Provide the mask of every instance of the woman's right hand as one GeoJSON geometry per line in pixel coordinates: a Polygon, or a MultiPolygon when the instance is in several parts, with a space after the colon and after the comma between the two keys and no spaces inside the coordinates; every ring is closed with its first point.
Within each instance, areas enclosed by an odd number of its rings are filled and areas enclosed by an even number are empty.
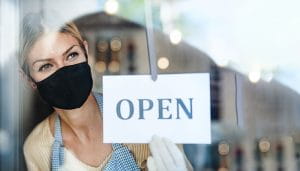
{"type": "Polygon", "coordinates": [[[147,162],[147,166],[149,171],[184,171],[193,170],[191,166],[185,158],[185,156],[176,145],[169,140],[165,138],[161,138],[157,136],[153,136],[151,141],[149,145],[152,156],[149,156],[147,162]]]}

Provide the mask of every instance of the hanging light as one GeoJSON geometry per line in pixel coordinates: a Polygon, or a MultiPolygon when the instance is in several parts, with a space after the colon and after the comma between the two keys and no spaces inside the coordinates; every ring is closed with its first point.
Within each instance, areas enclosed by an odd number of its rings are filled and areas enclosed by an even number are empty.
{"type": "Polygon", "coordinates": [[[219,58],[218,60],[217,58],[216,64],[220,67],[224,67],[228,66],[230,61],[228,59],[224,58],[219,58]]]}
{"type": "Polygon", "coordinates": [[[100,73],[104,73],[106,70],[106,65],[104,61],[99,61],[97,62],[96,62],[94,67],[97,72],[100,73]]]}
{"type": "Polygon", "coordinates": [[[254,66],[252,70],[249,72],[248,76],[249,80],[253,83],[257,83],[261,78],[261,70],[259,66],[254,66]]]}
{"type": "Polygon", "coordinates": [[[106,13],[113,15],[111,14],[115,14],[117,13],[119,8],[119,4],[117,0],[107,0],[105,4],[104,10],[106,11],[104,12],[108,12],[106,13]]]}
{"type": "Polygon", "coordinates": [[[160,69],[167,69],[169,66],[169,59],[166,57],[160,57],[158,60],[157,64],[160,69]]]}
{"type": "Polygon", "coordinates": [[[226,142],[223,142],[219,143],[218,147],[218,151],[220,155],[224,156],[229,154],[230,150],[229,144],[226,142]]]}
{"type": "Polygon", "coordinates": [[[108,70],[112,73],[114,73],[119,72],[120,68],[120,63],[118,61],[114,60],[113,60],[109,63],[108,70]]]}
{"type": "Polygon", "coordinates": [[[170,38],[171,43],[174,44],[179,44],[180,43],[182,38],[182,34],[181,31],[180,31],[176,29],[171,31],[169,36],[170,38]]]}
{"type": "Polygon", "coordinates": [[[270,141],[267,140],[269,139],[263,138],[259,141],[259,145],[258,143],[259,147],[259,150],[264,153],[268,152],[270,149],[271,145],[270,141]]]}
{"type": "Polygon", "coordinates": [[[119,37],[116,37],[112,38],[110,42],[110,46],[112,51],[120,51],[122,46],[122,43],[120,38],[119,37]]]}
{"type": "Polygon", "coordinates": [[[108,48],[109,46],[107,41],[103,40],[102,40],[98,42],[97,47],[98,51],[101,52],[105,52],[108,48]]]}
{"type": "Polygon", "coordinates": [[[272,72],[268,72],[270,73],[266,73],[264,77],[266,78],[264,79],[268,82],[271,82],[273,78],[274,77],[272,72]]]}

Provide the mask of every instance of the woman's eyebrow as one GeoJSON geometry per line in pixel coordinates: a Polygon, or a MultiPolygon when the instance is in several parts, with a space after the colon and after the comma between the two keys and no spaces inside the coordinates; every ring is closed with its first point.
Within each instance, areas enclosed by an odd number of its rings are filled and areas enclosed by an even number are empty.
{"type": "Polygon", "coordinates": [[[67,49],[63,54],[64,57],[71,49],[72,51],[73,46],[74,47],[79,45],[73,45],[67,49]]]}
{"type": "Polygon", "coordinates": [[[32,66],[34,66],[35,63],[39,62],[50,61],[51,59],[52,58],[48,58],[44,59],[40,59],[33,62],[32,66]]]}

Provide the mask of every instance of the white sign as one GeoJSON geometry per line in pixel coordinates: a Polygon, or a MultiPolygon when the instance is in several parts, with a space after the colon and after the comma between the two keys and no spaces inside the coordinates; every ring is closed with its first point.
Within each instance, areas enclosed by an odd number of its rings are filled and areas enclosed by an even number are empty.
{"type": "Polygon", "coordinates": [[[209,73],[194,73],[192,74],[169,74],[159,75],[156,81],[152,80],[150,75],[118,76],[103,76],[104,115],[103,113],[104,123],[104,143],[149,143],[153,135],[157,135],[162,137],[166,137],[175,143],[184,143],[207,144],[211,143],[210,96],[209,73]]]}

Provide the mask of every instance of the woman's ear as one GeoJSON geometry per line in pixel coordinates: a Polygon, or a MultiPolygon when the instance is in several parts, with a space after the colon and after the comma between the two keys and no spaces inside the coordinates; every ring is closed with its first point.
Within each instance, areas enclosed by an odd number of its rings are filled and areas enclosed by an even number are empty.
{"type": "Polygon", "coordinates": [[[37,85],[30,79],[29,84],[30,82],[31,87],[35,90],[37,89],[37,85]]]}
{"type": "Polygon", "coordinates": [[[37,89],[37,86],[36,85],[30,77],[25,73],[24,72],[22,69],[19,69],[19,75],[21,79],[25,82],[26,82],[27,86],[31,87],[33,90],[37,89]]]}

